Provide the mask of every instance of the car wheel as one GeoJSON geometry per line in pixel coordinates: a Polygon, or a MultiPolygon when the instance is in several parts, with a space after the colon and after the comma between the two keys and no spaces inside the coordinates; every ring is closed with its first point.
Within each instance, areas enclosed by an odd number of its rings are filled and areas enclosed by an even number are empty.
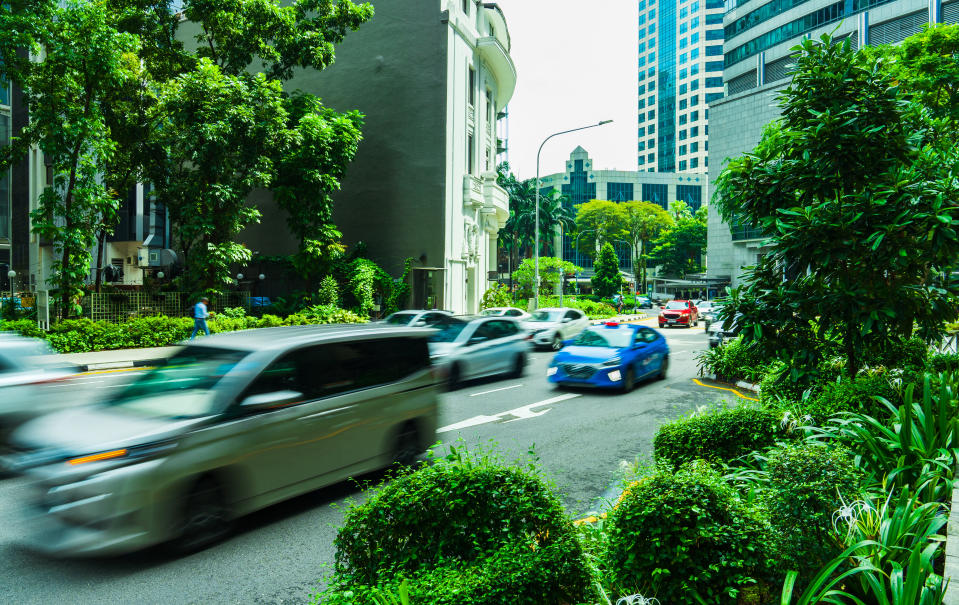
{"type": "Polygon", "coordinates": [[[668,370],[669,360],[668,354],[663,359],[661,365],[660,371],[657,377],[658,380],[662,380],[666,379],[668,370]]]}
{"type": "Polygon", "coordinates": [[[635,387],[635,375],[633,370],[631,367],[626,370],[623,380],[622,389],[624,393],[631,392],[635,387]]]}
{"type": "Polygon", "coordinates": [[[659,329],[663,329],[665,328],[665,324],[661,323],[659,325],[659,329]]]}
{"type": "Polygon", "coordinates": [[[554,351],[558,351],[562,349],[562,340],[558,333],[553,338],[551,344],[551,349],[554,351]]]}
{"type": "Polygon", "coordinates": [[[461,380],[461,372],[459,364],[453,364],[450,369],[449,373],[448,382],[448,388],[450,391],[455,390],[459,387],[461,380]]]}
{"type": "Polygon", "coordinates": [[[418,456],[422,453],[416,428],[412,423],[406,423],[399,431],[394,446],[392,459],[393,463],[403,466],[411,466],[416,463],[418,456]]]}
{"type": "Polygon", "coordinates": [[[516,356],[513,367],[512,371],[508,373],[508,376],[512,378],[521,378],[525,370],[526,360],[524,355],[521,354],[516,356]]]}
{"type": "Polygon", "coordinates": [[[232,528],[232,517],[226,499],[226,495],[222,485],[212,477],[205,477],[196,483],[187,496],[179,518],[175,537],[169,544],[170,550],[178,554],[187,554],[207,548],[228,535],[232,528]]]}

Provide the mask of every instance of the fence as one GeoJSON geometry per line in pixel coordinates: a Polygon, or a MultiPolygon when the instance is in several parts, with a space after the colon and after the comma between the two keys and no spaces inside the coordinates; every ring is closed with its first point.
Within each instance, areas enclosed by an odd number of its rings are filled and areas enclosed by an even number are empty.
{"type": "MultiPolygon", "coordinates": [[[[188,294],[181,292],[161,292],[153,293],[138,291],[129,292],[99,293],[88,294],[84,299],[84,309],[83,316],[96,320],[120,322],[130,318],[156,315],[177,316],[191,316],[192,308],[196,301],[188,298],[188,294]]],[[[210,311],[219,312],[228,307],[242,307],[248,310],[250,306],[250,293],[246,291],[229,292],[215,298],[209,305],[210,311]]]]}

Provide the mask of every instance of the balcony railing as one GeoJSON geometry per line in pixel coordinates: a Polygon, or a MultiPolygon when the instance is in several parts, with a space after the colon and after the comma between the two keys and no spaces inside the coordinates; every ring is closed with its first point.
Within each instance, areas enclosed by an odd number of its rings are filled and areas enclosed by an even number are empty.
{"type": "Polygon", "coordinates": [[[766,237],[764,233],[761,229],[750,224],[735,224],[730,227],[733,242],[736,241],[759,239],[766,237]]]}

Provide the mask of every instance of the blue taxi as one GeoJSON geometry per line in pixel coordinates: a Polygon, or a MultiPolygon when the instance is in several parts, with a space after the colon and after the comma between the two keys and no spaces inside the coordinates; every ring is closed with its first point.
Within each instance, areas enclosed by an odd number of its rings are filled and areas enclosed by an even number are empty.
{"type": "Polygon", "coordinates": [[[566,342],[564,347],[555,355],[546,372],[548,380],[559,385],[582,386],[619,389],[625,392],[631,391],[638,381],[650,378],[665,379],[668,367],[669,349],[665,339],[659,332],[649,327],[608,322],[585,329],[574,339],[566,342]]]}

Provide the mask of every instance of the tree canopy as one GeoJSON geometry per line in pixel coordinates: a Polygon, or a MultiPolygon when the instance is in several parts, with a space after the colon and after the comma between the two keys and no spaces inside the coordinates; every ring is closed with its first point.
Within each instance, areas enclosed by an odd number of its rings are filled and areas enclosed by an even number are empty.
{"type": "Polygon", "coordinates": [[[594,291],[601,297],[608,297],[620,291],[623,281],[620,271],[619,264],[619,260],[612,245],[608,242],[603,244],[599,255],[594,264],[595,273],[591,280],[594,291]]]}
{"type": "Polygon", "coordinates": [[[720,211],[726,221],[741,213],[768,234],[768,254],[746,274],[745,284],[733,291],[729,311],[743,313],[743,338],[792,365],[794,377],[813,372],[823,358],[839,353],[846,358],[846,373],[854,377],[870,353],[912,336],[914,325],[926,340],[941,336],[944,321],[956,319],[958,291],[949,276],[959,253],[956,167],[959,166],[953,131],[924,105],[931,87],[906,80],[907,66],[926,63],[915,53],[937,55],[941,50],[932,44],[924,51],[916,47],[915,41],[939,35],[927,33],[909,39],[900,51],[855,52],[847,42],[835,43],[828,37],[802,41],[792,82],[778,97],[783,117],[767,127],[755,150],[731,161],[716,183],[720,211]],[[899,62],[887,60],[900,54],[909,60],[899,62]]]}
{"type": "Polygon", "coordinates": [[[652,261],[661,268],[663,274],[684,278],[690,273],[702,272],[702,255],[706,252],[707,236],[707,209],[704,205],[693,214],[685,202],[675,201],[671,209],[672,223],[661,230],[658,238],[654,241],[651,256],[652,261]]]}

